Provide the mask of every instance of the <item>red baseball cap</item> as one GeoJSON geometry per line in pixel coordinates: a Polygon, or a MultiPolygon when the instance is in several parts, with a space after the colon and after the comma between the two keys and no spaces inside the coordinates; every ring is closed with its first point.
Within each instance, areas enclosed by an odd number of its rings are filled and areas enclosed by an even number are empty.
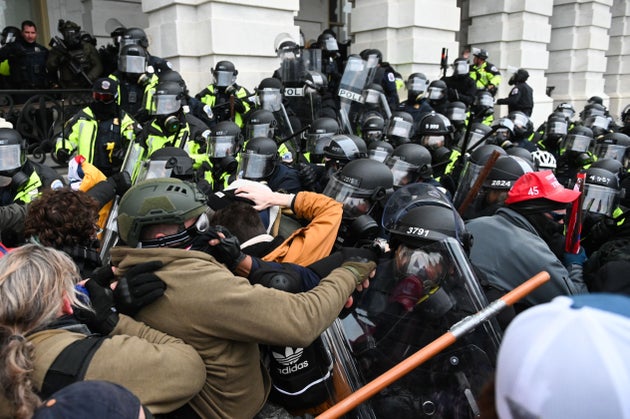
{"type": "Polygon", "coordinates": [[[514,184],[505,201],[507,205],[525,201],[537,199],[545,199],[560,203],[569,203],[575,201],[581,193],[575,190],[565,188],[559,182],[551,170],[544,170],[546,171],[529,172],[522,175],[514,184]]]}

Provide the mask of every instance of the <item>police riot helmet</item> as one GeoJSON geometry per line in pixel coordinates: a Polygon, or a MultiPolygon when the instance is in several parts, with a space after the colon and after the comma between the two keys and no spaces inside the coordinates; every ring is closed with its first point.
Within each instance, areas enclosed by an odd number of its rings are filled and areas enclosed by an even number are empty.
{"type": "Polygon", "coordinates": [[[493,108],[494,106],[494,99],[491,93],[487,91],[483,90],[484,91],[477,91],[476,95],[475,96],[474,105],[481,108],[481,107],[486,108],[493,108]]]}
{"type": "Polygon", "coordinates": [[[380,104],[381,98],[384,94],[384,90],[382,86],[376,83],[372,83],[365,88],[362,93],[363,100],[364,104],[374,106],[380,104]]]}
{"type": "Polygon", "coordinates": [[[370,159],[359,159],[348,162],[340,171],[333,174],[324,189],[323,194],[330,197],[343,204],[343,219],[354,219],[362,215],[369,214],[376,204],[386,198],[388,190],[393,188],[393,178],[390,169],[383,163],[370,159]]]}
{"type": "Polygon", "coordinates": [[[383,55],[381,51],[377,49],[369,48],[360,52],[360,55],[362,59],[369,62],[373,60],[374,61],[378,63],[381,63],[383,59],[383,55]]]}
{"type": "MultiPolygon", "coordinates": [[[[137,183],[124,194],[120,201],[117,219],[118,233],[122,241],[131,247],[152,247],[165,246],[178,247],[189,244],[192,238],[192,229],[184,229],[184,222],[199,216],[199,222],[207,209],[205,195],[197,189],[196,185],[174,178],[156,178],[137,183]],[[171,224],[180,226],[181,232],[158,239],[142,240],[141,235],[144,227],[158,224],[171,224]]],[[[196,224],[193,228],[202,229],[201,225],[196,224]]]]}
{"type": "Polygon", "coordinates": [[[446,98],[447,94],[448,88],[446,84],[443,80],[433,80],[429,85],[427,89],[427,95],[426,93],[427,98],[431,101],[439,101],[446,98]]]}
{"type": "Polygon", "coordinates": [[[587,152],[590,148],[591,144],[593,141],[593,133],[590,128],[582,126],[575,126],[562,140],[560,144],[560,149],[566,152],[583,153],[587,152]]]}
{"type": "Polygon", "coordinates": [[[526,148],[518,146],[513,146],[515,147],[511,147],[506,150],[507,155],[521,158],[531,164],[532,168],[534,167],[534,162],[532,157],[532,153],[528,150],[526,148]]]}
{"type": "Polygon", "coordinates": [[[406,82],[406,87],[408,91],[408,99],[414,101],[418,99],[418,96],[422,95],[426,90],[429,82],[425,74],[417,72],[418,73],[412,73],[408,78],[406,82]]]}
{"type": "Polygon", "coordinates": [[[246,142],[244,149],[241,154],[241,159],[239,165],[239,177],[246,179],[258,181],[264,180],[271,176],[279,160],[278,150],[275,141],[267,137],[256,137],[246,142]]]}
{"type": "Polygon", "coordinates": [[[504,148],[509,148],[515,144],[511,141],[515,137],[514,122],[510,119],[506,117],[502,117],[495,121],[492,127],[493,133],[489,138],[487,142],[500,146],[504,148]]]}
{"type": "MultiPolygon", "coordinates": [[[[471,125],[469,135],[470,135],[468,143],[468,147],[473,146],[478,143],[492,131],[491,127],[487,125],[477,122],[476,122],[471,125]]],[[[463,146],[464,138],[463,136],[458,144],[461,150],[463,146]]]]}
{"type": "Polygon", "coordinates": [[[531,153],[534,164],[536,171],[551,170],[555,170],[557,166],[556,158],[551,152],[544,150],[536,150],[531,153]]]}
{"type": "Polygon", "coordinates": [[[580,113],[580,118],[584,121],[590,117],[601,116],[606,116],[606,108],[603,104],[599,103],[587,103],[583,109],[580,113]]]}
{"type": "Polygon", "coordinates": [[[626,127],[630,126],[630,104],[629,104],[625,106],[620,115],[620,117],[624,127],[626,127]]]}
{"type": "Polygon", "coordinates": [[[509,190],[517,179],[525,173],[534,171],[533,166],[527,161],[515,156],[504,155],[498,158],[491,169],[483,184],[484,188],[496,190],[509,190]]]}
{"type": "Polygon", "coordinates": [[[605,215],[610,217],[619,204],[621,191],[619,181],[617,174],[603,168],[595,167],[590,167],[586,172],[584,185],[582,209],[592,214],[605,215]]]}
{"type": "Polygon", "coordinates": [[[609,133],[605,135],[597,141],[593,148],[593,154],[599,158],[612,158],[621,162],[626,170],[630,168],[630,137],[624,133],[618,132],[613,133],[609,133]]]}
{"type": "Polygon", "coordinates": [[[156,178],[166,178],[170,177],[185,180],[192,180],[194,176],[194,169],[193,171],[194,160],[190,157],[186,151],[178,147],[168,146],[155,150],[150,156],[148,161],[143,163],[143,167],[140,171],[138,178],[144,180],[156,178]]]}
{"type": "Polygon", "coordinates": [[[233,121],[226,120],[218,123],[210,130],[210,134],[208,138],[207,155],[212,158],[222,158],[236,155],[242,142],[242,136],[240,127],[233,121]]]}
{"type": "MultiPolygon", "coordinates": [[[[311,70],[303,72],[301,76],[301,80],[304,85],[307,89],[311,89],[310,91],[315,92],[321,92],[325,91],[328,87],[328,80],[326,76],[320,72],[311,70]]],[[[306,90],[305,94],[309,92],[309,90],[306,90]]]]}
{"type": "Polygon", "coordinates": [[[367,146],[364,140],[356,135],[348,134],[335,134],[332,138],[328,146],[324,147],[324,156],[331,160],[343,162],[347,162],[353,160],[367,157],[367,146]]]}
{"type": "Polygon", "coordinates": [[[226,87],[234,83],[235,83],[238,72],[234,65],[231,61],[224,60],[216,63],[215,67],[211,69],[215,84],[218,87],[226,87]]]}
{"type": "Polygon", "coordinates": [[[394,187],[401,187],[413,182],[415,182],[419,179],[430,177],[432,170],[431,164],[432,158],[430,151],[424,146],[414,143],[406,143],[398,146],[394,149],[392,154],[385,162],[392,172],[394,187]]]}
{"type": "Polygon", "coordinates": [[[523,138],[521,137],[527,136],[529,125],[530,127],[530,118],[526,114],[521,111],[512,111],[506,116],[513,121],[514,125],[514,134],[519,138],[523,138]]]}
{"type": "Polygon", "coordinates": [[[453,128],[450,120],[443,115],[432,110],[421,119],[416,130],[419,143],[431,150],[434,150],[443,146],[448,147],[451,145],[452,139],[453,128]]]}
{"type": "Polygon", "coordinates": [[[566,119],[570,120],[575,116],[576,112],[576,111],[572,104],[566,102],[562,102],[555,108],[554,112],[559,112],[563,113],[566,119]]]}
{"type": "Polygon", "coordinates": [[[158,74],[158,82],[166,81],[170,81],[178,83],[182,88],[184,92],[187,92],[187,86],[185,81],[179,72],[175,70],[170,69],[166,69],[158,74]]]}
{"type": "Polygon", "coordinates": [[[455,59],[453,63],[453,75],[467,75],[469,72],[469,64],[467,59],[463,58],[459,58],[455,59]]]}
{"type": "Polygon", "coordinates": [[[386,137],[392,144],[397,145],[409,142],[410,137],[413,135],[413,118],[409,113],[402,111],[393,111],[387,125],[386,137]]]}
{"type": "Polygon", "coordinates": [[[324,156],[324,148],[328,146],[333,136],[339,132],[339,123],[334,118],[326,117],[320,117],[313,121],[306,135],[306,145],[307,151],[311,154],[312,162],[321,162],[324,156]]]}
{"type": "Polygon", "coordinates": [[[445,116],[450,120],[453,125],[457,127],[461,127],[465,124],[467,117],[467,107],[463,102],[459,101],[453,101],[448,104],[445,116]]]}
{"type": "Polygon", "coordinates": [[[278,78],[269,77],[262,80],[257,87],[257,91],[258,99],[262,108],[273,112],[281,109],[282,102],[283,84],[278,78]]]}
{"type": "Polygon", "coordinates": [[[381,162],[385,162],[389,156],[393,155],[394,148],[389,142],[381,140],[377,140],[371,142],[368,146],[368,158],[381,162]]]}
{"type": "Polygon", "coordinates": [[[619,179],[623,176],[624,172],[624,168],[622,163],[616,159],[608,158],[600,158],[591,164],[590,168],[599,168],[607,170],[617,175],[619,179]]]}
{"type": "Polygon", "coordinates": [[[14,42],[18,39],[20,39],[21,33],[20,29],[14,26],[6,26],[2,31],[0,35],[0,45],[5,46],[3,45],[8,44],[14,42]]]}
{"type": "Polygon", "coordinates": [[[140,28],[136,27],[128,28],[124,31],[121,40],[121,46],[130,45],[140,45],[144,50],[148,48],[149,44],[147,36],[144,30],[140,28]]]}
{"type": "Polygon", "coordinates": [[[338,44],[336,38],[332,33],[328,32],[324,32],[318,36],[317,41],[318,45],[322,48],[320,49],[331,52],[338,52],[339,50],[338,44]]]}
{"type": "Polygon", "coordinates": [[[266,136],[269,138],[273,138],[277,122],[272,112],[265,109],[258,109],[250,112],[247,117],[245,132],[245,138],[250,139],[262,136],[266,136]]]}
{"type": "Polygon", "coordinates": [[[121,46],[120,52],[118,58],[118,68],[121,72],[131,74],[143,74],[146,70],[148,56],[146,52],[142,47],[135,44],[129,44],[127,45],[121,46]]]}
{"type": "Polygon", "coordinates": [[[374,141],[378,141],[383,137],[385,126],[385,121],[382,115],[378,112],[371,111],[366,113],[362,116],[361,129],[361,133],[362,137],[368,144],[374,141]]]}
{"type": "Polygon", "coordinates": [[[547,139],[555,140],[559,141],[567,134],[568,130],[568,125],[567,121],[562,112],[553,112],[548,116],[547,122],[546,135],[547,139]]]}
{"type": "Polygon", "coordinates": [[[177,113],[181,108],[184,95],[184,89],[179,83],[171,81],[159,81],[155,88],[155,91],[152,100],[151,111],[152,115],[171,115],[177,113]]]}
{"type": "MultiPolygon", "coordinates": [[[[11,177],[18,172],[26,162],[26,142],[19,132],[17,130],[10,128],[0,128],[0,177],[11,177]]],[[[1,179],[2,183],[9,183],[5,179],[1,179]]]]}

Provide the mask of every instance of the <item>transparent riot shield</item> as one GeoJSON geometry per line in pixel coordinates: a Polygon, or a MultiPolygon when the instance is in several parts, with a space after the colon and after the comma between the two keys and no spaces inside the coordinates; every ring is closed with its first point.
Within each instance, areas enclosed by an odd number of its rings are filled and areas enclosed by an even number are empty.
{"type": "Polygon", "coordinates": [[[363,102],[363,89],[371,82],[374,75],[374,67],[370,67],[375,63],[366,61],[357,56],[349,56],[348,60],[341,79],[338,94],[340,101],[340,113],[342,125],[345,132],[349,134],[354,134],[350,120],[351,107],[353,103],[361,105],[363,102]]]}
{"type": "MultiPolygon", "coordinates": [[[[379,264],[376,276],[358,300],[356,309],[341,321],[342,331],[334,335],[334,339],[346,338],[345,342],[335,342],[334,348],[346,348],[349,353],[338,357],[343,366],[342,371],[356,369],[356,377],[348,376],[346,381],[360,380],[362,385],[379,376],[439,337],[460,320],[479,311],[488,304],[463,250],[457,240],[449,238],[415,250],[401,247],[396,251],[407,253],[379,264]]],[[[479,410],[476,401],[483,387],[492,376],[501,335],[496,322],[491,320],[461,338],[444,352],[429,360],[382,391],[356,410],[356,416],[381,418],[404,417],[472,418],[478,416],[479,410]]]]}
{"type": "Polygon", "coordinates": [[[483,170],[484,166],[476,163],[469,159],[465,163],[458,185],[458,186],[453,198],[453,203],[455,208],[459,208],[471,189],[482,170],[483,170]]]}
{"type": "Polygon", "coordinates": [[[413,208],[422,205],[431,204],[437,202],[451,206],[450,200],[443,192],[433,185],[425,183],[414,183],[398,188],[388,199],[383,210],[381,226],[387,230],[392,229],[394,221],[399,219],[407,212],[413,208]]]}
{"type": "Polygon", "coordinates": [[[302,50],[302,59],[304,63],[305,70],[310,71],[315,71],[321,73],[322,71],[322,50],[314,48],[312,49],[306,49],[302,50]]]}

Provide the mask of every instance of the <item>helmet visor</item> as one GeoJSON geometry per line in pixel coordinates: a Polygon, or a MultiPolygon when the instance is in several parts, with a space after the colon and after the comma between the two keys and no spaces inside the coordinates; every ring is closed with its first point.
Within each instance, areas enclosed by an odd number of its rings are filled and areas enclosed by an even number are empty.
{"type": "Polygon", "coordinates": [[[585,211],[592,213],[612,216],[613,212],[617,206],[619,199],[619,191],[615,189],[599,185],[589,184],[588,183],[584,185],[584,198],[582,208],[585,211]]]}
{"type": "Polygon", "coordinates": [[[324,45],[324,49],[328,51],[334,52],[339,50],[337,42],[335,38],[333,37],[329,37],[325,40],[324,45]]]}
{"type": "Polygon", "coordinates": [[[380,100],[380,92],[376,90],[372,89],[366,89],[363,96],[364,98],[364,103],[369,104],[378,104],[380,100]]]}
{"type": "Polygon", "coordinates": [[[144,162],[138,174],[138,180],[145,180],[159,178],[168,178],[172,176],[173,166],[167,168],[168,164],[168,160],[150,160],[145,162],[144,162]]]}
{"type": "Polygon", "coordinates": [[[584,152],[588,151],[592,139],[588,136],[577,134],[569,134],[565,139],[563,148],[567,151],[584,152]]]}
{"type": "Polygon", "coordinates": [[[268,89],[266,88],[258,92],[260,104],[263,109],[273,112],[277,111],[281,109],[282,100],[282,96],[279,89],[268,89]]]}
{"type": "Polygon", "coordinates": [[[0,146],[0,171],[7,171],[21,167],[21,148],[19,144],[12,144],[8,145],[0,146]]]}
{"type": "Polygon", "coordinates": [[[176,95],[153,95],[153,105],[152,107],[154,115],[169,115],[175,113],[180,110],[181,106],[181,102],[176,95]]]}
{"type": "Polygon", "coordinates": [[[430,149],[436,149],[445,145],[445,137],[442,135],[427,135],[429,136],[425,136],[421,137],[420,141],[421,145],[422,145],[430,149]]]}
{"type": "MultiPolygon", "coordinates": [[[[376,148],[374,149],[370,149],[368,154],[368,158],[374,160],[381,162],[385,162],[391,154],[391,152],[390,152],[385,149],[376,148]]],[[[396,184],[395,180],[393,184],[396,184]]]]}
{"type": "Polygon", "coordinates": [[[307,136],[307,150],[312,153],[320,155],[324,155],[324,148],[329,145],[329,144],[332,139],[333,134],[329,133],[318,133],[314,134],[310,132],[307,136]]]}
{"type": "Polygon", "coordinates": [[[343,207],[343,214],[344,218],[355,218],[361,215],[369,213],[371,208],[371,204],[369,199],[371,195],[371,191],[355,187],[346,183],[340,181],[336,176],[332,176],[324,189],[323,194],[334,199],[338,202],[342,203],[343,207]]]}
{"type": "Polygon", "coordinates": [[[426,292],[440,285],[445,277],[447,272],[446,259],[440,252],[432,251],[431,246],[425,249],[421,248],[411,248],[401,243],[396,250],[395,255],[395,269],[397,277],[401,280],[412,278],[419,280],[426,292]]]}
{"type": "Polygon", "coordinates": [[[407,81],[407,85],[406,86],[409,91],[417,92],[418,94],[422,93],[426,90],[427,84],[427,80],[417,77],[415,77],[407,81]]]}
{"type": "Polygon", "coordinates": [[[274,132],[273,128],[268,124],[250,124],[247,128],[247,134],[248,134],[247,138],[250,139],[258,137],[264,137],[273,138],[274,132]]]}
{"type": "Polygon", "coordinates": [[[626,153],[627,147],[625,146],[615,144],[599,143],[594,146],[594,154],[599,158],[610,158],[618,161],[625,164],[626,153]]]}
{"type": "Polygon", "coordinates": [[[469,70],[469,64],[465,61],[459,61],[453,66],[454,74],[459,75],[461,75],[468,74],[469,70]]]}
{"type": "Polygon", "coordinates": [[[395,187],[399,187],[404,186],[414,181],[418,174],[418,169],[419,169],[417,165],[413,165],[400,159],[396,157],[392,156],[385,162],[390,169],[393,175],[393,183],[395,187]]]}
{"type": "Polygon", "coordinates": [[[435,87],[429,87],[428,90],[427,96],[429,100],[439,100],[443,98],[444,96],[444,90],[443,88],[435,87]]]}
{"type": "Polygon", "coordinates": [[[548,124],[548,130],[549,134],[554,135],[566,135],[568,131],[567,122],[565,121],[550,121],[548,124]]]}
{"type": "Polygon", "coordinates": [[[208,156],[213,157],[220,158],[234,155],[236,150],[235,149],[236,142],[235,140],[235,136],[212,136],[208,139],[208,143],[207,152],[208,156]]]}
{"type": "Polygon", "coordinates": [[[455,122],[462,122],[466,120],[466,110],[461,108],[453,107],[448,110],[448,112],[447,116],[450,121],[455,122]]]}
{"type": "Polygon", "coordinates": [[[477,104],[484,107],[493,107],[494,103],[494,101],[493,97],[489,94],[485,95],[486,94],[477,96],[476,101],[477,104]]]}
{"type": "Polygon", "coordinates": [[[248,152],[242,154],[242,158],[240,163],[239,176],[241,178],[253,180],[261,180],[269,176],[273,171],[276,156],[248,152]]]}
{"type": "Polygon", "coordinates": [[[234,75],[232,71],[214,71],[213,74],[213,78],[214,76],[216,86],[221,87],[225,87],[233,83],[234,83],[236,77],[234,75]]]}
{"type": "Polygon", "coordinates": [[[604,130],[608,129],[609,125],[609,119],[602,115],[596,115],[598,116],[593,116],[588,118],[584,121],[585,126],[592,128],[598,128],[604,130]]]}
{"type": "Polygon", "coordinates": [[[146,61],[145,57],[132,55],[123,55],[119,57],[118,63],[118,67],[121,71],[125,73],[140,74],[145,72],[146,66],[146,61]]]}
{"type": "Polygon", "coordinates": [[[368,143],[370,143],[374,141],[380,141],[383,136],[383,132],[379,130],[367,130],[362,133],[362,138],[368,143]]]}
{"type": "Polygon", "coordinates": [[[388,135],[393,136],[404,138],[409,138],[412,127],[412,123],[407,121],[401,120],[391,120],[388,129],[388,135]]]}

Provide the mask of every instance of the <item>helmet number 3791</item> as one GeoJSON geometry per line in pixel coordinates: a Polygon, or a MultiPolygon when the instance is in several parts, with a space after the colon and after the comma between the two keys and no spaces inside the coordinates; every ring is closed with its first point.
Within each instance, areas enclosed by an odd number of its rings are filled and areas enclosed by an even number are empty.
{"type": "Polygon", "coordinates": [[[406,234],[420,236],[424,237],[428,237],[430,230],[422,228],[416,227],[408,227],[406,234]]]}

